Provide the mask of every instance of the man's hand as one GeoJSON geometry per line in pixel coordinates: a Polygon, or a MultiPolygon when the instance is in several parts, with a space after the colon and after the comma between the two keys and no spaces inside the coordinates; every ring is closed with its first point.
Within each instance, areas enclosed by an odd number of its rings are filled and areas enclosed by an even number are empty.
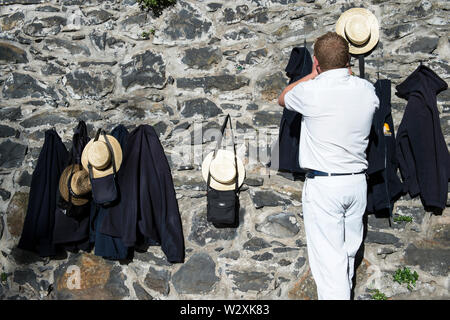
{"type": "Polygon", "coordinates": [[[278,104],[284,108],[285,104],[284,98],[287,92],[288,92],[292,89],[298,84],[302,82],[314,79],[319,73],[320,68],[317,60],[314,56],[313,59],[313,64],[312,68],[311,73],[291,84],[286,87],[281,94],[278,99],[278,104]]]}

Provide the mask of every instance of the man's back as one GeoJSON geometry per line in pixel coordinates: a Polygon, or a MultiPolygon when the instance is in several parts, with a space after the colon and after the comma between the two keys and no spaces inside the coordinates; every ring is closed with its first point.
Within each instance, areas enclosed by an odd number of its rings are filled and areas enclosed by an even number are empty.
{"type": "Polygon", "coordinates": [[[340,68],[323,72],[314,79],[299,84],[286,94],[285,103],[287,108],[301,113],[303,117],[300,141],[300,167],[334,173],[342,173],[359,172],[367,169],[366,151],[373,115],[379,104],[374,88],[368,81],[349,75],[347,68],[340,68]]]}

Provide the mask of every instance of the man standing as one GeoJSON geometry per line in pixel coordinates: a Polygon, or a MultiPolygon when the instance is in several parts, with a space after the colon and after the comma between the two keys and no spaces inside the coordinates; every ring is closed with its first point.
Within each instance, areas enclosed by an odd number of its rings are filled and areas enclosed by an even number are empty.
{"type": "Polygon", "coordinates": [[[361,244],[363,235],[363,216],[366,206],[367,186],[365,172],[368,166],[365,152],[368,144],[368,138],[375,109],[379,107],[379,100],[375,93],[375,88],[368,81],[351,75],[349,64],[350,57],[348,41],[334,32],[329,32],[317,39],[314,45],[313,69],[310,74],[285,88],[278,99],[280,105],[303,115],[301,127],[299,158],[300,167],[308,170],[302,193],[303,216],[306,234],[309,264],[316,283],[319,299],[350,299],[355,256],[361,244]]]}

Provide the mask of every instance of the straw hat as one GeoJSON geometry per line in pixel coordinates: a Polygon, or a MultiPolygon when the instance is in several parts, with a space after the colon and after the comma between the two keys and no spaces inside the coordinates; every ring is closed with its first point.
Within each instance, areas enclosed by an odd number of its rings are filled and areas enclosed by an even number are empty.
{"type": "Polygon", "coordinates": [[[234,190],[236,186],[235,181],[237,174],[238,176],[238,187],[242,186],[245,176],[245,168],[241,159],[236,156],[237,164],[237,168],[235,167],[234,154],[231,150],[219,149],[217,152],[216,157],[213,159],[214,152],[209,153],[205,158],[202,164],[202,174],[205,181],[208,179],[208,170],[211,174],[210,184],[211,188],[222,191],[230,190],[234,190]]]}
{"type": "Polygon", "coordinates": [[[336,24],[336,33],[345,38],[349,43],[349,52],[352,54],[362,54],[368,52],[374,48],[379,39],[379,25],[376,16],[368,10],[363,8],[353,8],[344,12],[339,18],[336,24]]]}
{"type": "Polygon", "coordinates": [[[110,152],[107,144],[103,135],[101,134],[96,142],[93,139],[88,142],[83,150],[81,160],[83,166],[89,173],[88,164],[89,162],[92,166],[93,178],[100,178],[109,175],[113,174],[112,157],[114,154],[115,161],[116,171],[118,171],[122,162],[122,150],[119,143],[116,138],[110,135],[106,135],[107,138],[112,148],[113,154],[110,152]]]}
{"type": "Polygon", "coordinates": [[[65,168],[62,173],[60,177],[59,184],[59,190],[62,197],[65,201],[69,201],[69,178],[70,180],[70,187],[72,190],[71,203],[77,206],[81,206],[89,202],[91,189],[91,185],[88,172],[84,170],[80,164],[74,164],[65,168]]]}

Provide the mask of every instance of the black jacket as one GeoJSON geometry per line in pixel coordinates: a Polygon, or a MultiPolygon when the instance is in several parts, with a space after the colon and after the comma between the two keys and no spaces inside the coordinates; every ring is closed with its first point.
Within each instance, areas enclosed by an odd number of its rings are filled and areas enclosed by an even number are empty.
{"type": "MultiPolygon", "coordinates": [[[[301,127],[302,115],[294,111],[291,111],[286,108],[284,108],[282,117],[280,123],[279,139],[278,143],[279,151],[276,155],[276,148],[272,156],[271,167],[275,167],[278,160],[278,169],[282,171],[286,171],[294,173],[304,173],[305,171],[299,167],[299,146],[301,127]]],[[[294,82],[309,74],[312,69],[312,61],[311,56],[306,47],[295,47],[292,51],[288,64],[285,70],[287,75],[290,79],[289,84],[294,82]]]]}
{"type": "MultiPolygon", "coordinates": [[[[57,207],[55,211],[55,222],[53,234],[53,242],[67,250],[72,251],[76,251],[80,249],[86,251],[90,251],[89,232],[89,224],[90,202],[82,206],[72,206],[71,210],[77,211],[76,217],[69,217],[64,212],[62,203],[58,202],[61,201],[59,191],[57,194],[57,207]]],[[[65,167],[71,164],[81,164],[81,157],[83,149],[90,139],[87,132],[87,127],[85,122],[82,119],[78,124],[74,131],[71,148],[68,161],[65,165],[65,167]]]]}
{"type": "Polygon", "coordinates": [[[367,212],[376,212],[388,209],[390,214],[392,214],[392,208],[395,201],[401,196],[403,187],[401,182],[397,174],[398,168],[398,162],[396,158],[396,148],[394,126],[391,111],[391,81],[386,79],[376,81],[375,86],[376,94],[380,101],[380,105],[374,114],[367,151],[368,167],[367,171],[368,177],[367,204],[367,212]]]}
{"type": "Polygon", "coordinates": [[[52,256],[56,255],[56,248],[53,242],[53,230],[55,221],[54,216],[57,200],[57,196],[60,176],[68,159],[68,152],[61,139],[55,130],[47,130],[45,133],[45,139],[34,171],[32,177],[27,211],[20,240],[18,246],[19,248],[35,252],[44,257],[52,256]]]}
{"type": "Polygon", "coordinates": [[[121,198],[118,205],[110,208],[109,214],[105,216],[100,229],[101,233],[121,238],[125,246],[130,247],[138,246],[142,244],[160,245],[169,262],[184,262],[184,239],[179,210],[170,169],[165,153],[154,128],[148,125],[141,125],[129,134],[127,145],[121,167],[118,172],[118,181],[120,189],[121,198]]]}
{"type": "Polygon", "coordinates": [[[424,206],[444,209],[447,200],[448,182],[450,175],[450,155],[440,126],[439,113],[437,108],[436,95],[448,87],[447,83],[426,66],[421,65],[402,83],[396,87],[398,96],[408,100],[403,117],[398,129],[397,138],[397,155],[404,184],[404,191],[409,193],[411,197],[420,196],[424,206]]]}

